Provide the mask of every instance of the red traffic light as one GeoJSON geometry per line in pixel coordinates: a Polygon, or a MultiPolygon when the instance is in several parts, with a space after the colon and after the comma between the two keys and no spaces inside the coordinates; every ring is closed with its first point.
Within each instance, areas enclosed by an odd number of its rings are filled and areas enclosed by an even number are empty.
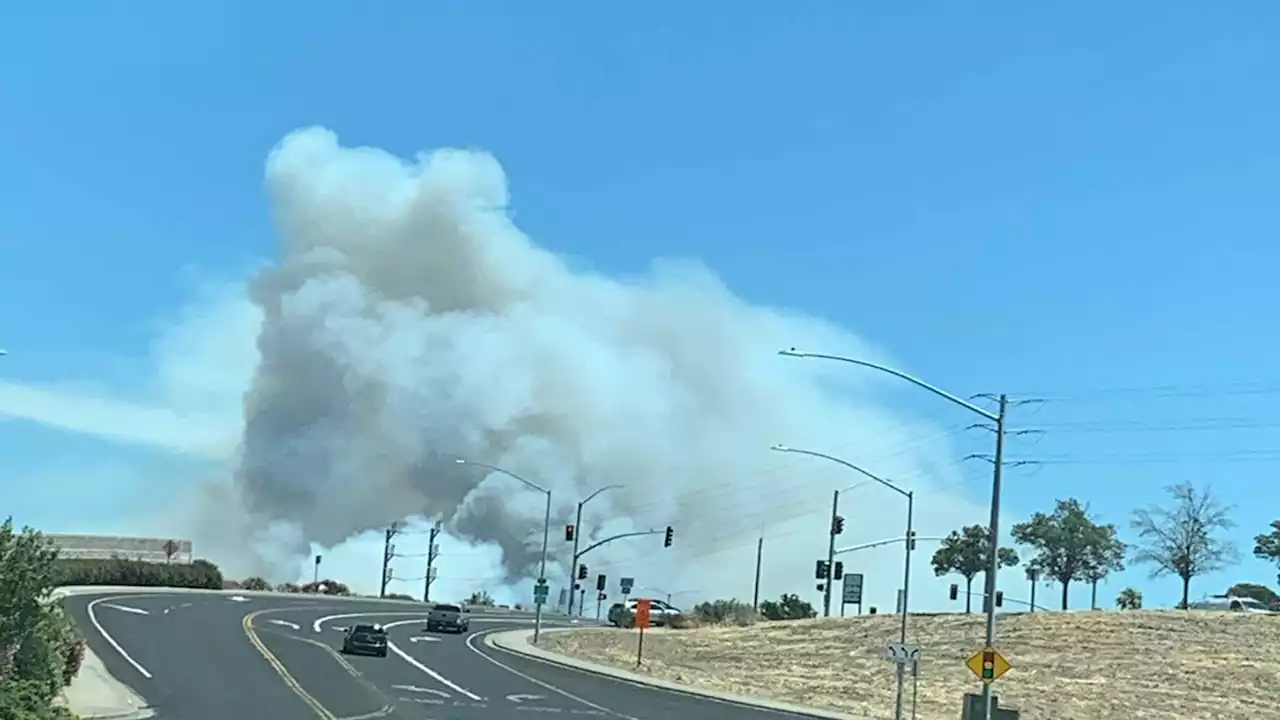
{"type": "Polygon", "coordinates": [[[565,540],[568,542],[573,542],[575,535],[575,525],[571,524],[566,525],[565,540]]]}

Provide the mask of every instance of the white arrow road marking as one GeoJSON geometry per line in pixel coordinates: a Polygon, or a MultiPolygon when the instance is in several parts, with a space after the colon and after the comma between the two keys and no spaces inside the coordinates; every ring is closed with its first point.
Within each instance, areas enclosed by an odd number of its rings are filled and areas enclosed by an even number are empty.
{"type": "Polygon", "coordinates": [[[121,611],[134,614],[145,615],[151,614],[147,610],[121,605],[110,603],[103,603],[104,607],[109,607],[121,611]]]}
{"type": "Polygon", "coordinates": [[[268,622],[275,624],[283,626],[288,627],[294,630],[300,630],[300,626],[294,623],[288,621],[277,619],[272,619],[268,622]]]}
{"type": "Polygon", "coordinates": [[[239,595],[235,595],[228,598],[228,600],[235,602],[250,602],[250,599],[239,595]]]}
{"type": "Polygon", "coordinates": [[[410,692],[431,694],[446,698],[451,697],[446,693],[441,691],[428,688],[424,688],[413,685],[393,685],[392,689],[402,690],[410,692]]]}
{"type": "Polygon", "coordinates": [[[408,639],[411,643],[424,642],[441,642],[440,638],[429,636],[412,636],[408,639]]]}
{"type": "Polygon", "coordinates": [[[530,694],[511,694],[506,696],[507,700],[514,703],[520,703],[526,701],[540,700],[545,699],[546,696],[530,694]]]}

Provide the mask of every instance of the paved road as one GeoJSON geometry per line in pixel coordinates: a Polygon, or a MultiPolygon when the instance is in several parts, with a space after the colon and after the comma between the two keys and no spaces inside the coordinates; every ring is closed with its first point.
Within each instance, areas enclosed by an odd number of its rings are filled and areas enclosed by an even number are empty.
{"type": "Polygon", "coordinates": [[[471,632],[457,636],[423,632],[423,611],[384,603],[279,597],[252,597],[239,601],[223,594],[148,594],[73,596],[63,601],[110,672],[138,692],[157,710],[157,720],[361,720],[383,716],[416,720],[528,720],[532,717],[633,720],[782,720],[799,716],[745,707],[642,686],[550,664],[490,648],[483,641],[484,634],[528,626],[527,616],[473,614],[471,632]],[[343,628],[353,622],[378,622],[389,628],[390,654],[385,658],[338,655],[343,628]]]}

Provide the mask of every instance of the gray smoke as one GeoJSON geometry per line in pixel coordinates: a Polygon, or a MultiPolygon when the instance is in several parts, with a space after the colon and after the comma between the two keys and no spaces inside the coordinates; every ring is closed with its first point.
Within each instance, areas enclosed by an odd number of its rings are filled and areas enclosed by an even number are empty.
{"type": "MultiPolygon", "coordinates": [[[[530,240],[511,223],[506,177],[495,159],[484,153],[442,149],[406,162],[376,149],[342,147],[328,130],[312,128],[289,134],[269,156],[265,180],[281,242],[276,263],[253,279],[251,296],[263,313],[257,373],[245,400],[245,427],[234,492],[248,517],[248,532],[270,532],[286,566],[296,568],[312,542],[331,547],[363,531],[408,518],[437,519],[456,537],[502,547],[507,582],[530,576],[541,546],[543,495],[455,458],[497,465],[553,490],[555,525],[569,518],[580,497],[607,483],[626,486],[592,501],[588,518],[592,535],[675,525],[689,565],[748,534],[796,516],[779,510],[809,492],[819,510],[841,470],[814,462],[781,476],[771,444],[785,442],[872,459],[920,431],[863,400],[870,377],[847,368],[778,358],[777,349],[794,345],[873,358],[877,353],[847,333],[817,320],[745,304],[696,262],[659,261],[643,276],[620,280],[574,269],[530,240]]],[[[880,466],[903,477],[921,474],[928,452],[880,466]]]]}

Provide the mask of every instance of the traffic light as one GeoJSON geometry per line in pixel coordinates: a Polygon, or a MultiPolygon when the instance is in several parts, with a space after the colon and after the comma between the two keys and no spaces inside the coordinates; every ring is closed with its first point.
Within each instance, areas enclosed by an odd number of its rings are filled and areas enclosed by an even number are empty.
{"type": "Polygon", "coordinates": [[[844,520],[843,516],[837,515],[833,518],[832,531],[831,531],[833,535],[838,535],[842,534],[844,527],[844,520]]]}
{"type": "Polygon", "coordinates": [[[598,592],[598,600],[602,602],[606,600],[607,598],[606,593],[602,592],[598,592]]]}
{"type": "Polygon", "coordinates": [[[606,574],[598,574],[597,579],[596,586],[598,591],[603,592],[606,587],[606,574]]]}
{"type": "Polygon", "coordinates": [[[818,583],[816,586],[816,590],[819,592],[824,592],[825,590],[825,583],[818,583]]]}
{"type": "Polygon", "coordinates": [[[954,583],[950,585],[949,592],[949,599],[953,601],[958,599],[958,585],[954,583]]]}
{"type": "Polygon", "coordinates": [[[672,526],[667,526],[665,533],[664,547],[670,547],[673,543],[673,539],[674,531],[672,526]]]}
{"type": "Polygon", "coordinates": [[[566,527],[565,538],[566,542],[573,542],[575,535],[575,526],[572,524],[567,524],[566,527]]]}
{"type": "Polygon", "coordinates": [[[995,665],[995,652],[991,650],[987,650],[983,652],[982,663],[982,679],[985,681],[993,681],[995,677],[994,669],[995,665]]]}
{"type": "Polygon", "coordinates": [[[822,580],[826,579],[830,570],[828,563],[824,560],[817,560],[815,567],[815,578],[822,580]]]}
{"type": "Polygon", "coordinates": [[[844,575],[843,563],[839,561],[834,563],[833,572],[833,579],[837,580],[841,580],[844,575]]]}
{"type": "Polygon", "coordinates": [[[580,564],[578,570],[578,574],[577,576],[579,580],[587,579],[588,574],[588,567],[584,564],[580,564]]]}
{"type": "Polygon", "coordinates": [[[995,607],[1003,607],[1003,591],[996,591],[995,596],[995,607]]]}

